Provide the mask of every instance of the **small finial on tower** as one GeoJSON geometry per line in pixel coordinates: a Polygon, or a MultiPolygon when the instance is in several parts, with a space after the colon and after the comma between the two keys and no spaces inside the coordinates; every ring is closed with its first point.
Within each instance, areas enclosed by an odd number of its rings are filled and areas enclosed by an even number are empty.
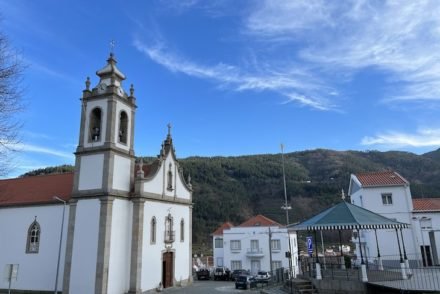
{"type": "Polygon", "coordinates": [[[133,97],[134,95],[134,88],[133,84],[131,84],[130,89],[130,96],[133,97]]]}
{"type": "Polygon", "coordinates": [[[86,90],[90,90],[90,86],[91,82],[90,81],[90,77],[87,77],[86,80],[85,84],[86,86],[86,90]]]}
{"type": "Polygon", "coordinates": [[[343,190],[342,188],[341,193],[341,197],[344,202],[346,197],[345,198],[344,188],[343,190]]]}
{"type": "Polygon", "coordinates": [[[139,171],[138,169],[137,173],[137,177],[140,178],[144,178],[143,164],[143,160],[141,157],[138,164],[139,171]]]}
{"type": "Polygon", "coordinates": [[[171,130],[172,126],[171,123],[169,123],[167,124],[168,130],[168,136],[171,136],[171,130]]]}

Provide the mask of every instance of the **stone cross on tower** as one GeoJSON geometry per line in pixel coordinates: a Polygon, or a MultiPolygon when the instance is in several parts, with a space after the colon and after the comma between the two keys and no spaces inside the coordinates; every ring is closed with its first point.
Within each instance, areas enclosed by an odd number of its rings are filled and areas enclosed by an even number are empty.
{"type": "Polygon", "coordinates": [[[110,44],[110,53],[114,54],[112,53],[114,53],[115,41],[113,40],[111,40],[109,46],[110,44]]]}

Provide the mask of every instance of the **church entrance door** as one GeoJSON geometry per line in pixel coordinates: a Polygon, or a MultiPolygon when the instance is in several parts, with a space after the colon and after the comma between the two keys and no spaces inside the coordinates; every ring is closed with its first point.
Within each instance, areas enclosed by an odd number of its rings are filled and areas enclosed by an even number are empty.
{"type": "Polygon", "coordinates": [[[173,286],[173,252],[167,252],[163,254],[162,277],[162,283],[164,288],[170,287],[173,286]]]}

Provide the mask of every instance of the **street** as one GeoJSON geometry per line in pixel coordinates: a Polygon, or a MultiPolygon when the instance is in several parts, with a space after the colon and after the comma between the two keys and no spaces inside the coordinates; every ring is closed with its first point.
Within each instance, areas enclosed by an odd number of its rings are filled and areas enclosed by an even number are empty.
{"type": "MultiPolygon", "coordinates": [[[[235,289],[235,283],[231,281],[214,281],[210,280],[206,281],[199,281],[195,280],[191,286],[185,287],[179,287],[164,289],[163,293],[172,293],[199,294],[222,293],[246,293],[250,291],[249,289],[247,290],[239,289],[235,289]]],[[[250,292],[258,292],[258,290],[254,290],[250,292]]]]}

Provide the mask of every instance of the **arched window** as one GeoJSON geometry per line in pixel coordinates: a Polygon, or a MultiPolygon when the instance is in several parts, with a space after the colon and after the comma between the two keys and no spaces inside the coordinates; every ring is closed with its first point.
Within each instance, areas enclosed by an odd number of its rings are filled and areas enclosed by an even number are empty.
{"type": "Polygon", "coordinates": [[[150,238],[150,242],[151,244],[155,244],[156,242],[156,219],[154,216],[151,221],[151,225],[150,238]]]}
{"type": "Polygon", "coordinates": [[[171,162],[169,165],[169,169],[167,175],[167,188],[168,190],[172,190],[173,188],[173,176],[172,169],[172,165],[171,162]]]}
{"type": "Polygon", "coordinates": [[[35,219],[33,223],[30,226],[28,230],[27,239],[26,253],[39,253],[40,235],[41,231],[39,223],[35,219]]]}
{"type": "Polygon", "coordinates": [[[101,121],[102,113],[100,108],[95,108],[91,111],[90,118],[90,127],[89,132],[90,136],[90,140],[94,142],[100,141],[101,137],[101,121]]]}
{"type": "Polygon", "coordinates": [[[183,242],[184,240],[184,220],[182,217],[180,224],[180,241],[183,242]]]}
{"type": "Polygon", "coordinates": [[[119,142],[123,144],[127,144],[127,138],[128,120],[127,112],[123,111],[120,113],[119,128],[119,142]]]}

